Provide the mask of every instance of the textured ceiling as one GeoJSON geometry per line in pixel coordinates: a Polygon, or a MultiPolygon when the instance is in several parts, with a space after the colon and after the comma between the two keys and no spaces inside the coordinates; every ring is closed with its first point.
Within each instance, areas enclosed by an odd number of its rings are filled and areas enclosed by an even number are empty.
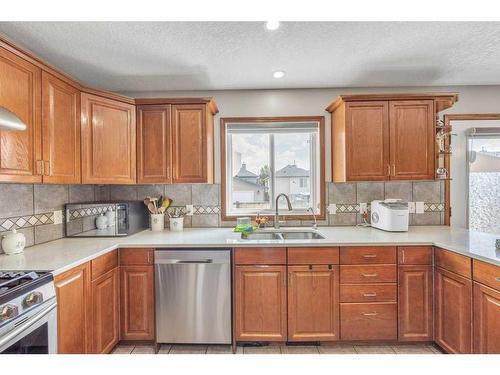
{"type": "Polygon", "coordinates": [[[162,22],[156,23],[134,22],[116,22],[92,23],[74,22],[62,23],[0,22],[0,32],[81,81],[94,87],[116,91],[140,91],[242,89],[397,86],[466,85],[500,84],[500,23],[437,23],[379,22],[375,23],[303,22],[283,22],[278,30],[270,32],[259,22],[162,22]],[[285,70],[286,76],[280,80],[272,79],[274,70],[285,70]]]}

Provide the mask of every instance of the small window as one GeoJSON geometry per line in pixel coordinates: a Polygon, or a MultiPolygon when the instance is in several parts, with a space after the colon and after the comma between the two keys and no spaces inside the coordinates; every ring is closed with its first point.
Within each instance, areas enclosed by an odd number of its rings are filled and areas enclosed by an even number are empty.
{"type": "Polygon", "coordinates": [[[322,171],[324,161],[323,148],[321,144],[323,136],[323,118],[301,118],[294,121],[281,118],[276,120],[270,119],[221,119],[221,138],[224,143],[222,150],[223,165],[225,178],[223,182],[223,218],[231,219],[231,217],[258,214],[269,215],[275,212],[275,201],[278,194],[283,193],[289,197],[293,208],[291,212],[287,210],[286,201],[281,199],[278,207],[285,209],[282,213],[293,216],[301,216],[310,215],[309,209],[313,208],[316,214],[323,214],[324,199],[322,198],[324,179],[322,171]]]}

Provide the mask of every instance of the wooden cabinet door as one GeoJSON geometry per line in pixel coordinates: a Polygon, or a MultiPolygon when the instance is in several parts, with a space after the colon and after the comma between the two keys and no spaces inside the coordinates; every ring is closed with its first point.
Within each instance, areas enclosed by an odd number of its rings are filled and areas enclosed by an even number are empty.
{"type": "Polygon", "coordinates": [[[90,94],[82,93],[81,97],[82,117],[81,135],[82,139],[82,183],[134,184],[136,179],[136,149],[135,106],[125,103],[90,94]]]}
{"type": "Polygon", "coordinates": [[[433,308],[432,304],[433,288],[433,270],[432,266],[420,265],[407,265],[403,266],[399,266],[399,294],[398,311],[399,341],[433,341],[433,308]]]}
{"type": "Polygon", "coordinates": [[[288,266],[288,341],[334,341],[339,339],[339,266],[316,265],[314,266],[288,266]]]}
{"type": "Polygon", "coordinates": [[[178,105],[172,105],[172,159],[173,175],[172,182],[177,183],[198,183],[207,182],[207,144],[209,135],[207,131],[206,116],[206,105],[199,105],[182,104],[178,105]]]}
{"type": "Polygon", "coordinates": [[[153,266],[121,266],[121,273],[121,340],[153,340],[155,335],[154,330],[154,275],[153,266]]]}
{"type": "Polygon", "coordinates": [[[58,353],[63,354],[82,354],[91,352],[91,317],[92,313],[91,306],[91,302],[90,263],[88,262],[56,276],[54,280],[58,306],[57,305],[58,343],[58,353]]]}
{"type": "Polygon", "coordinates": [[[79,90],[46,72],[42,72],[42,122],[43,158],[44,162],[43,171],[43,183],[76,184],[81,183],[80,164],[80,94],[79,90]]]}
{"type": "Polygon", "coordinates": [[[347,181],[360,181],[383,180],[388,179],[389,155],[389,131],[388,102],[384,101],[369,101],[365,102],[350,102],[346,104],[346,175],[347,181]]]}
{"type": "Polygon", "coordinates": [[[472,281],[466,278],[440,268],[436,266],[435,271],[435,288],[434,295],[435,315],[434,319],[435,323],[435,342],[448,352],[464,354],[471,353],[472,349],[472,322],[471,318],[472,312],[472,281]]]}
{"type": "Polygon", "coordinates": [[[38,183],[42,181],[41,128],[41,70],[37,67],[6,50],[0,47],[0,106],[13,113],[25,123],[27,127],[25,131],[0,130],[0,181],[31,183],[38,183]]]}
{"type": "Polygon", "coordinates": [[[435,137],[434,114],[434,104],[433,100],[410,100],[406,101],[391,101],[389,109],[390,137],[390,154],[391,174],[390,178],[394,180],[406,180],[410,179],[433,180],[435,177],[435,137]]]}
{"type": "Polygon", "coordinates": [[[93,353],[102,354],[109,353],[119,341],[119,281],[118,268],[114,268],[92,282],[92,307],[93,311],[92,322],[92,331],[93,353]]]}
{"type": "Polygon", "coordinates": [[[474,302],[473,344],[474,349],[474,353],[483,354],[500,354],[500,291],[498,291],[478,283],[474,282],[473,298],[474,302]]]}
{"type": "Polygon", "coordinates": [[[240,341],[287,341],[286,266],[236,266],[235,283],[235,340],[240,341]]]}
{"type": "Polygon", "coordinates": [[[137,107],[137,125],[138,129],[137,140],[137,157],[138,183],[171,183],[171,146],[170,105],[145,105],[137,107]]]}

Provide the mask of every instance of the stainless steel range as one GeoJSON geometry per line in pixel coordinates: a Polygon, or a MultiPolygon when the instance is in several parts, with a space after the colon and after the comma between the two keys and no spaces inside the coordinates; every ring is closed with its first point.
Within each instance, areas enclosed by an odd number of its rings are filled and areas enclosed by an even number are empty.
{"type": "Polygon", "coordinates": [[[40,353],[53,354],[57,353],[57,334],[56,297],[52,274],[48,272],[6,272],[0,271],[0,354],[33,354],[40,353]]]}

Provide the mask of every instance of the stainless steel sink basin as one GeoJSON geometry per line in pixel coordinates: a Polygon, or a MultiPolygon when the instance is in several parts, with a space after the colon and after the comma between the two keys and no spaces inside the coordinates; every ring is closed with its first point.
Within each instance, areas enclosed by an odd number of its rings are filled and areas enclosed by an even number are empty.
{"type": "Polygon", "coordinates": [[[242,233],[240,238],[247,240],[298,240],[321,239],[326,238],[321,234],[315,231],[311,231],[283,230],[273,231],[263,230],[261,231],[256,231],[248,234],[242,233]]]}
{"type": "Polygon", "coordinates": [[[285,240],[290,240],[311,239],[324,239],[325,237],[321,234],[317,232],[310,231],[306,231],[302,232],[296,231],[298,232],[282,232],[281,234],[285,240]]]}

